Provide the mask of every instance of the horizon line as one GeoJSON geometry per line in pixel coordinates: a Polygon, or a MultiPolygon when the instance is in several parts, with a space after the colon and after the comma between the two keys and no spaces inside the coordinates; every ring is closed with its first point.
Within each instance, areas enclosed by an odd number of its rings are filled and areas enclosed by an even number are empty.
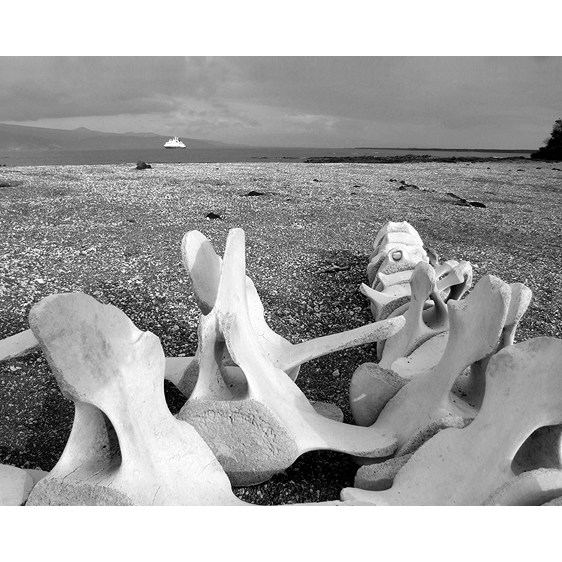
{"type": "MultiPolygon", "coordinates": [[[[421,151],[425,150],[430,151],[461,151],[484,152],[534,152],[539,149],[522,148],[518,149],[488,148],[473,148],[469,147],[457,148],[431,147],[404,147],[360,146],[331,146],[327,147],[314,145],[306,146],[300,145],[289,146],[281,144],[277,145],[273,145],[251,144],[238,142],[220,141],[213,139],[198,138],[183,136],[184,138],[206,142],[213,142],[236,146],[241,146],[251,148],[282,148],[305,149],[327,149],[370,150],[410,150],[421,151]]],[[[129,131],[122,133],[110,131],[102,131],[81,126],[70,129],[51,127],[45,127],[30,125],[20,125],[16,123],[10,123],[0,122],[0,125],[13,126],[25,128],[34,128],[57,131],[65,131],[70,132],[82,129],[96,133],[125,136],[130,135],[152,135],[164,137],[169,136],[169,133],[165,134],[148,131],[139,132],[129,131]]],[[[181,139],[180,135],[176,135],[181,139]]]]}

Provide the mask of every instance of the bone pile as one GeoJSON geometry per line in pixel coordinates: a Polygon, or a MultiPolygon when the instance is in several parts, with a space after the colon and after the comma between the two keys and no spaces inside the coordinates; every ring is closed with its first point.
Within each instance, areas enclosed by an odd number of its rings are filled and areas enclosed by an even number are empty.
{"type": "Polygon", "coordinates": [[[194,357],[165,357],[159,340],[153,333],[140,331],[122,311],[81,293],[51,295],[33,306],[29,316],[30,329],[0,342],[0,362],[41,348],[63,395],[75,403],[75,416],[71,434],[59,461],[48,474],[0,464],[0,505],[251,505],[236,498],[231,487],[261,484],[290,466],[303,452],[328,449],[352,455],[359,465],[353,488],[343,488],[340,500],[327,505],[560,505],[562,498],[562,340],[546,336],[515,344],[515,332],[531,301],[531,289],[520,283],[508,284],[491,275],[483,276],[473,288],[470,262],[449,260],[441,264],[435,251],[425,247],[417,231],[406,222],[389,222],[376,235],[362,292],[370,301],[375,322],[359,328],[294,345],[268,327],[259,293],[246,273],[244,231],[235,228],[229,232],[223,257],[217,255],[208,239],[198,231],[187,232],[182,242],[182,258],[200,310],[197,351],[194,357]],[[296,383],[301,365],[322,355],[376,341],[376,357],[354,370],[349,391],[350,405],[355,424],[346,424],[337,405],[310,402],[296,383]],[[172,381],[188,400],[176,417],[169,412],[164,397],[164,379],[172,381]]]}

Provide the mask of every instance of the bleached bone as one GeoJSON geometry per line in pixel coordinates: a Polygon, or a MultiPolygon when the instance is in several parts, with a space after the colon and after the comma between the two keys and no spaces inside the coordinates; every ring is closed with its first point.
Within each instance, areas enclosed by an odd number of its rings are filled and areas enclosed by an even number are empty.
{"type": "MultiPolygon", "coordinates": [[[[543,336],[501,349],[490,361],[486,374],[486,392],[482,406],[475,420],[463,429],[445,429],[433,437],[418,449],[396,476],[391,489],[377,492],[347,488],[342,491],[341,498],[347,501],[369,501],[375,505],[480,505],[490,497],[506,501],[505,489],[525,491],[525,477],[513,482],[505,488],[500,488],[517,476],[512,470],[513,460],[520,446],[535,429],[542,426],[562,423],[562,369],[559,362],[562,352],[562,340],[543,336]]],[[[560,479],[557,484],[547,483],[550,488],[558,487],[560,479]]],[[[537,481],[537,474],[527,478],[537,481]]]]}
{"type": "Polygon", "coordinates": [[[48,471],[44,471],[40,469],[25,469],[25,470],[31,477],[33,481],[33,485],[35,486],[40,480],[49,474],[48,471]]]}
{"type": "Polygon", "coordinates": [[[404,314],[406,323],[403,329],[393,336],[385,340],[382,349],[382,357],[379,363],[382,368],[389,368],[396,359],[407,356],[424,342],[430,339],[439,333],[448,330],[448,314],[447,309],[437,291],[435,272],[432,266],[421,260],[414,269],[410,280],[411,292],[411,298],[410,305],[404,314]],[[430,297],[434,305],[424,311],[424,305],[430,297]]]}
{"type": "Polygon", "coordinates": [[[211,311],[215,304],[222,266],[222,260],[215,252],[210,242],[203,234],[198,231],[191,231],[183,237],[181,248],[183,261],[185,267],[190,275],[197,304],[203,314],[207,314],[211,311]]]}
{"type": "MultiPolygon", "coordinates": [[[[256,343],[271,363],[285,372],[292,380],[296,380],[301,364],[324,355],[351,347],[373,342],[390,337],[403,326],[403,322],[391,323],[376,322],[351,330],[318,338],[294,345],[271,329],[265,320],[263,304],[251,279],[245,275],[246,298],[251,327],[256,335],[256,343]]],[[[184,264],[191,278],[198,303],[203,303],[201,310],[205,316],[215,305],[223,259],[216,255],[209,241],[198,230],[186,233],[182,242],[182,252],[184,264]],[[210,267],[210,273],[207,278],[203,267],[210,267]]],[[[201,353],[196,352],[195,361],[184,374],[189,381],[196,379],[201,353]]],[[[178,387],[188,396],[185,381],[180,380],[178,387]]]]}
{"type": "MultiPolygon", "coordinates": [[[[439,266],[435,270],[436,288],[433,293],[439,295],[432,300],[426,300],[423,305],[424,311],[424,320],[433,313],[426,311],[443,297],[445,302],[460,299],[470,287],[472,282],[472,268],[469,262],[464,261],[460,263],[450,260],[439,266]]],[[[361,291],[371,299],[371,310],[374,316],[380,315],[380,317],[391,318],[405,314],[410,306],[410,300],[404,297],[393,302],[391,293],[385,295],[386,289],[389,285],[383,285],[382,296],[369,292],[367,288],[361,288],[361,291]],[[381,301],[386,308],[382,310],[381,306],[376,304],[377,299],[381,301]]],[[[377,343],[377,360],[382,361],[383,353],[386,342],[382,340],[377,343]]],[[[401,279],[397,275],[412,275],[413,269],[384,277],[388,281],[401,279]]],[[[416,370],[413,365],[411,371],[416,370]]]]}
{"type": "Polygon", "coordinates": [[[191,378],[185,376],[195,359],[194,357],[165,357],[165,369],[164,378],[172,382],[175,386],[179,386],[183,378],[185,387],[187,387],[189,382],[190,391],[185,390],[190,394],[193,387],[195,386],[197,376],[196,372],[191,378]]]}
{"type": "Polygon", "coordinates": [[[386,490],[390,488],[397,473],[406,463],[411,458],[412,453],[391,458],[380,463],[361,466],[356,475],[354,481],[354,488],[363,490],[376,491],[386,490]]]}
{"type": "Polygon", "coordinates": [[[422,344],[406,357],[399,358],[393,362],[390,368],[393,371],[399,376],[405,379],[410,380],[419,374],[434,367],[440,360],[443,354],[447,344],[449,334],[447,330],[438,334],[422,344]]]}
{"type": "MultiPolygon", "coordinates": [[[[445,301],[460,299],[472,284],[472,267],[467,261],[459,263],[453,260],[440,264],[438,256],[431,248],[428,253],[417,231],[407,222],[400,223],[391,221],[379,230],[375,238],[367,269],[368,285],[362,283],[360,290],[371,302],[371,312],[377,321],[404,313],[409,306],[410,287],[408,283],[412,271],[419,262],[428,263],[436,268],[437,290],[445,301]]],[[[377,358],[381,359],[383,342],[377,346],[377,358]]]]}
{"type": "Polygon", "coordinates": [[[510,283],[511,293],[511,300],[507,318],[502,332],[499,350],[514,344],[516,330],[523,316],[526,312],[532,299],[532,292],[530,288],[521,283],[510,283]]]}
{"type": "Polygon", "coordinates": [[[0,341],[0,363],[6,361],[29,354],[39,348],[39,343],[33,334],[31,330],[26,330],[4,339],[0,341]]]}
{"type": "Polygon", "coordinates": [[[464,400],[472,405],[476,408],[480,408],[485,392],[485,372],[488,364],[492,356],[500,350],[509,345],[513,345],[516,329],[522,317],[525,313],[530,303],[532,296],[532,292],[528,287],[521,283],[514,283],[509,285],[511,295],[505,323],[494,348],[491,352],[481,359],[470,366],[469,374],[460,376],[456,384],[458,390],[457,394],[462,395],[464,400]]]}
{"type": "MultiPolygon", "coordinates": [[[[417,264],[409,264],[410,268],[387,275],[378,273],[374,284],[374,288],[362,283],[360,287],[361,292],[371,300],[371,310],[374,317],[378,320],[402,314],[406,311],[410,303],[409,298],[411,294],[410,283],[411,275],[417,264]]],[[[436,275],[436,290],[440,293],[445,293],[445,301],[460,299],[470,287],[472,282],[472,268],[469,262],[464,261],[449,270],[440,278],[436,275]]],[[[428,263],[421,260],[416,263],[428,263]]]]}
{"type": "Polygon", "coordinates": [[[438,278],[436,285],[437,291],[442,292],[449,289],[445,302],[449,300],[459,300],[472,285],[472,267],[470,263],[466,261],[461,261],[449,272],[442,276],[437,276],[438,278]]]}
{"type": "Polygon", "coordinates": [[[484,505],[503,506],[536,506],[545,504],[562,496],[562,469],[543,468],[521,474],[511,479],[506,482],[496,490],[485,500],[484,505]]]}
{"type": "Polygon", "coordinates": [[[483,358],[494,349],[504,324],[509,303],[510,290],[507,284],[495,277],[489,275],[482,278],[468,297],[461,301],[450,301],[447,305],[449,313],[449,336],[445,350],[438,364],[431,369],[416,376],[391,399],[380,414],[373,427],[396,433],[400,447],[417,432],[423,430],[431,421],[451,415],[474,418],[475,410],[451,393],[451,389],[456,379],[466,367],[483,358]]]}
{"type": "Polygon", "coordinates": [[[373,244],[373,250],[370,256],[367,271],[369,285],[372,289],[378,273],[391,274],[412,269],[421,260],[429,262],[429,258],[423,247],[423,243],[417,231],[407,222],[394,222],[390,221],[378,231],[373,244]]]}
{"type": "Polygon", "coordinates": [[[448,260],[434,267],[435,273],[438,279],[449,273],[451,271],[460,263],[455,260],[448,260]]]}
{"type": "MultiPolygon", "coordinates": [[[[378,421],[381,413],[386,405],[409,380],[423,373],[426,379],[442,358],[449,339],[448,330],[448,309],[441,299],[436,287],[436,281],[433,267],[423,262],[419,262],[414,269],[410,282],[412,286],[412,302],[402,308],[403,314],[398,316],[399,309],[390,314],[388,318],[403,316],[406,320],[406,326],[394,336],[377,344],[377,354],[380,360],[379,365],[367,364],[360,366],[352,376],[350,387],[350,405],[355,422],[359,425],[370,425],[378,421]],[[428,306],[428,296],[434,302],[433,306],[428,306]],[[414,356],[415,351],[427,344],[427,346],[414,356]],[[391,377],[388,372],[389,368],[396,372],[391,377]]],[[[450,269],[440,271],[453,271],[458,268],[458,279],[466,280],[465,262],[461,264],[450,264],[450,269]]],[[[458,335],[456,345],[461,345],[462,335],[458,335]]],[[[442,370],[448,368],[443,365],[442,370]]]]}
{"type": "MultiPolygon", "coordinates": [[[[401,300],[394,303],[390,303],[389,308],[391,311],[386,317],[387,319],[391,318],[395,318],[400,316],[404,316],[410,306],[411,301],[411,297],[408,298],[400,299],[401,300]],[[399,306],[393,310],[391,309],[397,305],[399,306]]],[[[377,360],[380,362],[382,358],[385,345],[386,341],[382,340],[376,343],[376,350],[377,360]]],[[[433,307],[433,302],[429,299],[424,302],[423,306],[424,314],[429,309],[433,307]]],[[[371,311],[373,311],[373,307],[371,305],[371,311]]]]}
{"type": "MultiPolygon", "coordinates": [[[[398,316],[402,316],[408,309],[410,305],[410,299],[404,302],[399,306],[392,311],[388,316],[388,318],[393,318],[398,316]]],[[[432,307],[433,303],[428,299],[424,304],[424,310],[432,307]]]]}
{"type": "MultiPolygon", "coordinates": [[[[40,349],[40,344],[30,328],[29,329],[0,341],[0,363],[6,361],[26,355],[40,349]]],[[[190,365],[193,361],[194,357],[166,357],[165,362],[165,379],[169,380],[178,386],[183,378],[182,390],[188,397],[195,384],[197,376],[197,372],[193,373],[193,369],[190,370],[190,365]]]]}
{"type": "Polygon", "coordinates": [[[380,240],[377,245],[373,244],[373,253],[376,254],[386,247],[398,244],[409,246],[423,246],[423,242],[417,232],[413,234],[409,232],[387,232],[380,240]]]}
{"type": "MultiPolygon", "coordinates": [[[[439,267],[439,274],[445,276],[440,279],[436,269],[435,276],[437,280],[430,296],[432,300],[425,300],[422,313],[418,312],[417,326],[410,321],[400,333],[386,341],[382,340],[377,343],[377,357],[382,367],[394,369],[400,375],[410,379],[417,373],[435,365],[442,355],[448,335],[444,335],[435,342],[431,343],[427,342],[448,329],[447,322],[438,323],[438,327],[432,330],[428,327],[435,325],[435,317],[446,317],[446,309],[443,304],[451,300],[459,300],[469,288],[472,282],[472,269],[470,263],[465,261],[458,263],[452,260],[442,265],[446,267],[439,267]],[[398,339],[405,339],[404,335],[408,329],[419,330],[422,336],[406,349],[394,350],[386,349],[387,345],[393,346],[398,339]],[[442,303],[440,295],[444,290],[448,294],[442,303]],[[422,352],[416,353],[419,346],[423,347],[422,352]]],[[[412,312],[408,313],[411,303],[405,303],[389,314],[388,319],[399,315],[412,316],[412,312]]],[[[419,267],[426,262],[421,262],[415,267],[419,267]]]]}
{"type": "Polygon", "coordinates": [[[448,312],[436,289],[436,281],[433,267],[425,262],[419,262],[414,269],[410,279],[411,291],[411,303],[402,316],[406,323],[405,327],[396,334],[377,345],[377,351],[382,357],[378,365],[367,363],[360,366],[352,375],[349,392],[351,411],[356,424],[366,426],[373,424],[386,404],[407,381],[388,370],[396,359],[408,355],[425,341],[429,340],[437,334],[448,330],[448,312]],[[424,310],[429,296],[435,305],[424,310]]]}
{"type": "MultiPolygon", "coordinates": [[[[196,385],[199,373],[199,366],[193,362],[194,369],[189,368],[178,370],[169,374],[174,376],[168,377],[169,373],[166,370],[166,378],[175,384],[178,389],[183,393],[186,398],[190,397],[196,385]]],[[[239,368],[231,365],[232,366],[223,366],[223,370],[227,375],[228,379],[228,383],[233,390],[233,394],[242,393],[247,386],[246,380],[239,368]],[[234,387],[241,387],[236,389],[234,387]]],[[[338,421],[343,422],[344,415],[341,409],[336,405],[331,403],[316,401],[309,401],[316,412],[325,417],[338,421]]],[[[166,365],[168,366],[168,358],[167,357],[166,365]]]]}
{"type": "Polygon", "coordinates": [[[562,469],[562,425],[554,425],[541,427],[534,431],[521,447],[515,456],[513,468],[515,472],[530,471],[539,468],[551,468],[562,469]]]}
{"type": "Polygon", "coordinates": [[[392,486],[393,480],[397,473],[412,456],[414,452],[426,442],[439,432],[448,428],[465,428],[473,419],[452,415],[431,422],[423,431],[418,433],[401,447],[400,454],[379,464],[364,464],[357,472],[354,483],[354,487],[366,490],[381,490],[388,489],[392,486]]]}
{"type": "Polygon", "coordinates": [[[424,248],[428,256],[429,264],[433,266],[434,268],[438,266],[439,264],[439,255],[434,248],[427,246],[424,245],[424,248]]]}
{"type": "MultiPolygon", "coordinates": [[[[484,372],[491,356],[499,350],[513,343],[515,330],[531,299],[531,291],[526,286],[519,283],[509,285],[511,294],[507,316],[496,346],[487,356],[471,365],[469,370],[460,375],[454,385],[453,392],[465,402],[476,408],[480,407],[485,388],[484,381],[484,372]]],[[[410,380],[419,374],[435,366],[443,355],[448,339],[448,332],[443,332],[426,341],[406,356],[396,359],[389,367],[400,379],[410,380]]],[[[540,451],[545,448],[540,444],[553,439],[547,433],[547,429],[542,429],[529,438],[529,444],[522,448],[530,451],[540,451]]],[[[393,396],[388,390],[381,395],[388,401],[393,396]]],[[[408,329],[408,323],[403,330],[389,340],[393,340],[408,329]]],[[[532,458],[536,457],[537,452],[529,452],[526,456],[532,458]]],[[[380,414],[379,408],[373,411],[373,416],[380,414]]],[[[388,367],[382,360],[379,364],[382,367],[388,367]]],[[[531,466],[528,457],[524,466],[531,466]]],[[[377,417],[371,417],[373,424],[377,417]]]]}
{"type": "Polygon", "coordinates": [[[389,288],[394,285],[399,284],[408,284],[410,281],[413,271],[414,270],[406,270],[390,274],[378,273],[373,288],[378,291],[384,292],[384,290],[389,288]]]}
{"type": "Polygon", "coordinates": [[[316,412],[324,417],[343,423],[344,419],[344,413],[336,404],[324,402],[316,401],[310,401],[311,405],[312,405],[316,412]]]}
{"type": "Polygon", "coordinates": [[[398,222],[389,221],[386,225],[381,228],[378,232],[373,243],[373,250],[377,251],[381,243],[382,239],[386,236],[391,233],[402,232],[410,234],[412,237],[416,238],[418,243],[421,245],[423,245],[421,238],[415,228],[406,221],[398,222]]]}
{"type": "MultiPolygon", "coordinates": [[[[472,281],[472,267],[470,263],[465,261],[458,262],[450,260],[434,269],[437,289],[439,293],[446,293],[445,303],[449,300],[459,300],[466,291],[470,288],[472,281]],[[455,291],[446,291],[450,288],[455,291]],[[456,298],[451,298],[453,294],[456,298]]],[[[393,284],[391,281],[398,282],[401,278],[410,279],[414,268],[411,270],[403,271],[396,274],[383,276],[388,284],[381,284],[383,294],[385,289],[393,284]]],[[[411,303],[406,302],[393,310],[387,317],[393,317],[404,314],[411,303]]],[[[428,308],[433,305],[428,301],[423,308],[428,308]]]]}
{"type": "Polygon", "coordinates": [[[377,254],[371,255],[369,263],[367,267],[367,275],[371,287],[378,273],[390,274],[406,270],[413,269],[418,262],[423,260],[429,263],[429,259],[425,251],[422,246],[399,243],[389,243],[381,246],[377,254]]]}
{"type": "Polygon", "coordinates": [[[264,318],[264,308],[253,283],[250,278],[246,277],[246,283],[247,299],[251,326],[258,337],[259,344],[268,360],[289,375],[291,379],[295,381],[296,376],[291,376],[302,364],[327,354],[364,344],[371,343],[391,337],[404,326],[404,322],[375,322],[353,329],[338,333],[320,337],[297,344],[292,344],[268,328],[264,318]]]}
{"type": "Polygon", "coordinates": [[[410,287],[409,283],[403,283],[392,286],[388,291],[384,292],[377,291],[362,283],[360,286],[360,290],[371,302],[370,308],[374,318],[378,321],[386,319],[397,307],[410,302],[410,287]]]}
{"type": "MultiPolygon", "coordinates": [[[[528,306],[532,295],[531,291],[526,286],[519,283],[510,284],[511,294],[509,307],[505,323],[496,348],[489,356],[473,364],[469,369],[474,373],[471,378],[470,372],[463,373],[455,384],[454,392],[468,402],[479,407],[484,391],[482,380],[483,373],[491,355],[506,346],[513,344],[516,328],[528,306]],[[474,399],[474,394],[480,395],[480,399],[474,399]],[[477,384],[475,380],[481,381],[477,384]]],[[[392,363],[390,368],[400,376],[407,379],[413,378],[416,374],[437,364],[443,353],[448,339],[448,333],[442,333],[422,344],[407,356],[399,358],[392,363]]]]}
{"type": "Polygon", "coordinates": [[[378,364],[368,362],[360,365],[352,375],[349,390],[349,400],[351,412],[355,423],[360,426],[370,426],[374,423],[388,402],[408,381],[391,370],[381,368],[378,364]]]}
{"type": "MultiPolygon", "coordinates": [[[[182,240],[182,254],[184,266],[190,276],[197,303],[203,315],[208,314],[215,305],[222,267],[222,258],[216,254],[209,240],[200,231],[189,231],[182,240]]],[[[265,343],[265,347],[272,347],[287,348],[292,345],[284,338],[270,328],[264,318],[264,309],[258,294],[251,279],[246,276],[246,288],[248,292],[248,300],[251,320],[256,331],[265,343]]],[[[294,370],[289,368],[289,374],[294,381],[299,371],[298,367],[294,370]]]]}
{"type": "Polygon", "coordinates": [[[377,273],[389,274],[413,268],[420,259],[429,260],[423,247],[423,243],[416,229],[410,224],[404,221],[400,223],[390,221],[377,232],[367,268],[367,277],[372,288],[377,273]]]}
{"type": "Polygon", "coordinates": [[[396,449],[396,441],[392,433],[340,423],[319,415],[296,384],[268,358],[251,323],[248,307],[248,297],[245,270],[245,255],[244,232],[240,229],[232,229],[228,235],[215,306],[208,314],[201,317],[199,334],[200,360],[200,373],[195,389],[177,417],[192,424],[207,441],[235,485],[248,485],[260,483],[288,467],[300,455],[310,450],[329,449],[364,457],[382,457],[390,455],[396,449]],[[232,374],[226,371],[233,368],[236,377],[244,377],[245,385],[238,378],[233,385],[229,385],[232,374]]]}
{"type": "Polygon", "coordinates": [[[25,504],[32,489],[34,484],[33,478],[25,470],[9,465],[0,464],[0,506],[20,506],[25,504]]]}
{"type": "Polygon", "coordinates": [[[167,408],[163,387],[165,357],[159,340],[153,333],[139,331],[126,315],[114,306],[100,304],[92,297],[79,293],[50,295],[34,306],[29,314],[29,323],[40,344],[63,394],[75,403],[75,417],[71,434],[61,457],[51,472],[37,483],[29,498],[29,505],[244,505],[233,495],[229,480],[209,447],[190,424],[175,419],[167,408]]]}

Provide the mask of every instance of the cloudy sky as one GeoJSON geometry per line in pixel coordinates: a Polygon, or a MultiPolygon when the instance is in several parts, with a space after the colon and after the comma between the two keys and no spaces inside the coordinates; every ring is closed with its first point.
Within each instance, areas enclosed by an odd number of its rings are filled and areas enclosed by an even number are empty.
{"type": "Polygon", "coordinates": [[[71,129],[82,126],[108,132],[147,132],[254,145],[325,147],[423,147],[537,149],[549,135],[555,119],[562,118],[562,57],[459,57],[455,56],[425,57],[400,56],[324,57],[56,57],[0,56],[0,123],[71,129]]]}

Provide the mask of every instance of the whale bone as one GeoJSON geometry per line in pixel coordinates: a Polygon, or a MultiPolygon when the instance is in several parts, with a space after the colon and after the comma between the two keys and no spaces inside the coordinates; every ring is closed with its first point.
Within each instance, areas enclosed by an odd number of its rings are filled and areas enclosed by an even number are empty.
{"type": "Polygon", "coordinates": [[[460,376],[456,383],[456,388],[455,393],[460,396],[474,407],[479,409],[485,394],[485,372],[488,364],[492,356],[500,350],[508,346],[513,344],[517,327],[519,323],[529,306],[532,296],[532,291],[525,285],[521,283],[509,283],[510,295],[509,305],[505,321],[493,350],[484,357],[470,366],[469,372],[460,376]]]}
{"type": "Polygon", "coordinates": [[[201,319],[200,338],[201,357],[199,378],[192,394],[177,417],[193,424],[215,452],[234,485],[248,485],[260,483],[288,467],[300,455],[311,450],[328,449],[366,457],[381,457],[390,455],[397,447],[393,434],[372,428],[352,426],[326,418],[318,414],[302,392],[284,372],[273,363],[260,345],[250,319],[246,278],[244,232],[240,229],[232,229],[228,235],[220,280],[214,308],[201,319]],[[229,384],[229,373],[225,373],[225,367],[236,368],[238,375],[244,377],[245,383],[229,384]]]}
{"type": "Polygon", "coordinates": [[[52,295],[37,303],[30,312],[29,323],[40,344],[63,395],[75,402],[75,418],[68,442],[59,460],[51,472],[39,481],[30,494],[28,505],[244,505],[233,495],[228,478],[209,447],[190,425],[173,417],[166,405],[163,387],[165,358],[159,339],[151,333],[139,331],[124,313],[112,305],[102,305],[87,294],[74,293],[52,295]]]}
{"type": "Polygon", "coordinates": [[[423,343],[439,333],[448,330],[448,314],[447,309],[438,292],[435,271],[432,266],[421,260],[414,269],[410,280],[411,292],[411,298],[410,305],[403,315],[406,322],[404,328],[396,334],[385,340],[382,349],[382,356],[379,363],[382,368],[390,368],[393,362],[397,359],[408,355],[423,343]],[[429,297],[434,302],[433,306],[425,310],[424,306],[429,297]]]}
{"type": "Polygon", "coordinates": [[[495,503],[526,502],[540,488],[550,490],[547,497],[543,496],[537,499],[554,500],[562,484],[561,471],[556,468],[517,476],[513,470],[513,460],[522,444],[534,430],[540,427],[562,423],[562,374],[559,359],[562,353],[562,339],[541,337],[506,347],[493,356],[486,371],[487,389],[482,406],[474,421],[462,429],[447,428],[430,439],[418,449],[395,476],[392,488],[377,492],[347,488],[342,490],[341,499],[345,501],[369,501],[375,505],[479,505],[483,503],[495,503]],[[540,485],[541,479],[547,483],[540,485]]]}
{"type": "MultiPolygon", "coordinates": [[[[302,364],[324,355],[351,347],[386,339],[400,329],[403,323],[386,323],[376,322],[350,330],[317,338],[294,345],[271,329],[265,319],[263,305],[251,277],[245,275],[246,299],[251,326],[257,337],[255,342],[272,363],[286,373],[292,380],[296,380],[302,364]]],[[[205,236],[197,231],[190,231],[184,237],[182,244],[183,263],[192,281],[193,288],[203,316],[209,313],[215,305],[223,267],[223,260],[218,256],[205,236]],[[208,266],[209,276],[205,273],[208,266]]],[[[194,361],[186,370],[183,380],[177,381],[177,385],[187,397],[193,388],[192,381],[196,379],[201,353],[197,350],[194,361]]]]}
{"type": "Polygon", "coordinates": [[[435,367],[417,375],[389,401],[376,420],[374,426],[395,432],[401,445],[432,421],[451,414],[466,417],[474,417],[474,410],[456,396],[451,394],[451,389],[456,379],[466,367],[484,357],[494,349],[506,317],[510,295],[510,291],[508,285],[496,277],[489,275],[482,278],[467,298],[461,301],[451,301],[447,304],[449,319],[449,334],[443,355],[435,367]]]}

